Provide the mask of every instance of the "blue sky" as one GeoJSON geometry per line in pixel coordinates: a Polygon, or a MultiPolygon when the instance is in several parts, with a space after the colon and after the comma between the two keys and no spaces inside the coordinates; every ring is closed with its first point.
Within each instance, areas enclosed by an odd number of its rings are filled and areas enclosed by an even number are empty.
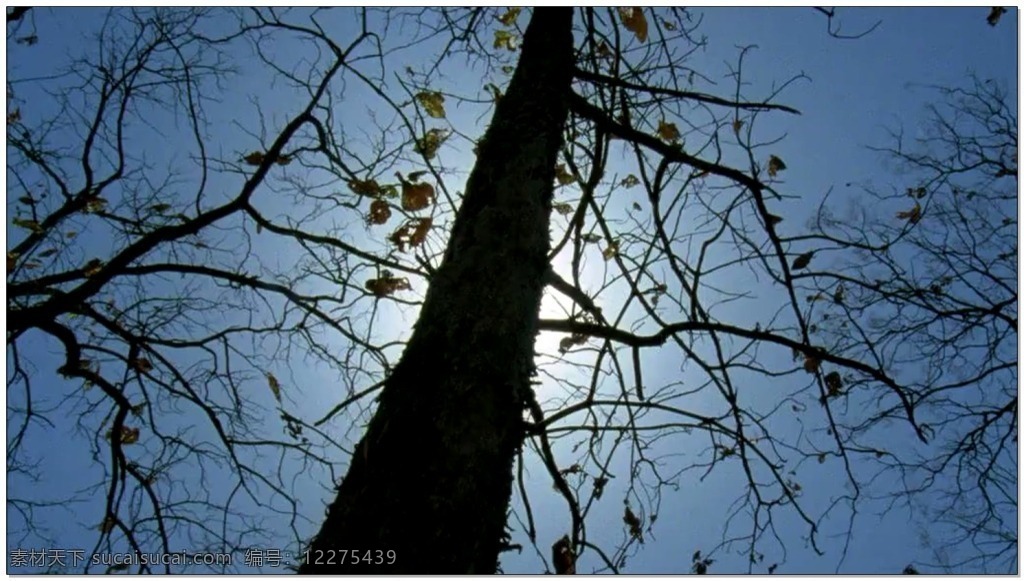
{"type": "MultiPolygon", "coordinates": [[[[938,98],[928,87],[963,83],[968,72],[1005,82],[1016,97],[1018,12],[1012,9],[994,29],[985,23],[986,8],[867,8],[838,10],[844,32],[856,32],[882,22],[867,38],[841,41],[827,36],[825,17],[808,8],[694,9],[709,44],[692,57],[691,66],[716,83],[699,85],[704,92],[728,95],[734,88],[727,75],[742,46],[756,45],[745,60],[746,97],[763,96],[793,76],[804,74],[776,99],[801,111],[802,115],[771,114],[758,118],[759,138],[786,137],[770,149],[788,164],[779,190],[792,198],[777,206],[787,215],[780,232],[798,232],[829,188],[854,200],[858,191],[846,183],[898,184],[899,179],[867,145],[888,145],[886,129],[902,125],[912,136],[925,119],[924,105],[938,98]]],[[[848,513],[827,521],[820,538],[825,555],[816,557],[803,540],[807,530],[788,515],[775,525],[788,544],[768,553],[756,573],[779,561],[779,573],[895,573],[909,563],[931,560],[919,542],[921,517],[897,508],[878,518],[869,510],[857,515],[845,562],[839,559],[848,513]]],[[[741,491],[737,465],[724,465],[702,479],[702,469],[682,476],[680,490],[661,498],[658,523],[640,552],[629,559],[627,573],[687,573],[694,550],[708,551],[720,541],[722,520],[741,491]]],[[[92,549],[103,508],[94,495],[68,483],[94,483],[99,474],[81,430],[70,422],[49,428],[34,427],[29,451],[40,460],[41,482],[8,475],[8,495],[46,499],[76,493],[83,501],[70,510],[41,509],[37,523],[49,528],[57,546],[92,549]]],[[[279,80],[269,84],[261,65],[249,58],[205,110],[214,123],[208,143],[215,158],[234,159],[260,147],[259,135],[269,139],[301,107],[303,95],[279,80]]],[[[348,394],[339,385],[346,374],[269,341],[250,345],[263,355],[241,370],[250,377],[242,386],[260,433],[280,438],[284,427],[262,374],[270,370],[281,380],[285,411],[313,423],[348,394]]],[[[342,233],[344,241],[379,252],[388,249],[383,232],[364,226],[361,213],[304,200],[287,188],[289,177],[311,179],[315,195],[347,188],[326,176],[289,166],[256,194],[255,206],[278,225],[302,215],[319,231],[342,233]]],[[[81,38],[102,22],[102,10],[45,9],[32,16],[40,43],[27,47],[8,40],[8,79],[45,75],[82,50],[81,38]]],[[[334,114],[350,150],[364,152],[383,124],[400,140],[403,128],[366,86],[348,79],[334,88],[339,103],[334,114]]],[[[245,238],[230,229],[242,225],[236,218],[220,230],[202,234],[205,242],[222,249],[211,254],[212,264],[230,262],[237,248],[252,248],[245,270],[287,271],[301,250],[265,233],[258,236],[248,218],[245,238]]],[[[323,500],[330,498],[330,475],[325,468],[253,453],[252,461],[284,474],[300,499],[301,518],[282,538],[307,538],[318,528],[323,500]]],[[[134,126],[131,144],[157,167],[189,168],[190,129],[182,118],[154,108],[143,112],[149,125],[134,126]]],[[[55,414],[81,413],[90,398],[65,399],[79,388],[56,377],[58,345],[28,336],[21,351],[38,367],[40,401],[54,405],[55,414]]],[[[527,461],[528,486],[543,554],[568,528],[568,514],[535,456],[527,461]]],[[[591,540],[609,548],[627,536],[622,522],[623,477],[613,481],[587,524],[591,540]]],[[[821,512],[842,487],[830,464],[807,462],[798,469],[808,506],[821,512]]],[[[693,367],[681,372],[677,353],[644,353],[647,385],[701,382],[693,367]]],[[[452,138],[439,156],[451,195],[461,190],[473,158],[468,139],[452,138]]],[[[443,68],[443,87],[465,94],[487,82],[505,83],[497,74],[481,81],[478,61],[457,57],[443,68]]],[[[379,341],[407,337],[416,313],[382,300],[372,338],[379,341]]],[[[488,118],[487,104],[447,102],[450,125],[472,139],[482,133],[488,118]]],[[[385,80],[390,95],[403,95],[394,74],[405,66],[422,67],[423,55],[440,46],[434,41],[415,49],[397,49],[385,80]]],[[[319,62],[313,47],[290,40],[273,44],[273,57],[303,71],[319,62]]],[[[25,82],[13,87],[26,120],[38,119],[55,110],[42,92],[25,82]]],[[[700,456],[706,442],[683,437],[656,444],[658,453],[671,455],[678,469],[700,456]]],[[[104,255],[111,241],[96,230],[84,233],[67,252],[70,262],[104,255]]],[[[764,303],[746,300],[717,315],[738,325],[766,321],[764,303]]],[[[261,508],[243,497],[235,508],[266,519],[267,526],[290,528],[289,519],[270,510],[289,508],[276,499],[261,508]]],[[[501,561],[506,573],[537,573],[543,567],[529,546],[501,561]]],[[[332,437],[354,443],[362,419],[342,416],[323,426],[332,437]]],[[[236,190],[242,178],[223,171],[210,179],[209,200],[236,190]]],[[[8,549],[45,546],[39,537],[22,538],[8,504],[8,549]]],[[[743,554],[717,552],[712,572],[746,570],[743,554]]],[[[323,17],[340,40],[352,34],[356,22],[343,12],[323,17]]],[[[204,486],[217,497],[230,469],[211,465],[204,486]]],[[[593,252],[587,261],[596,271],[584,281],[584,290],[595,291],[605,263],[593,252]]],[[[545,358],[543,370],[584,380],[590,376],[545,358]]],[[[165,420],[165,426],[184,429],[193,424],[194,408],[165,420]]],[[[788,352],[765,350],[765,365],[789,365],[788,352]]],[[[610,202],[623,210],[643,198],[637,189],[610,202]]],[[[722,403],[696,396],[687,401],[692,410],[715,408],[722,403]]],[[[180,191],[186,191],[198,181],[194,168],[182,174],[180,191]]],[[[562,397],[547,377],[540,389],[542,399],[562,397]]],[[[545,332],[538,343],[550,352],[562,336],[545,332]]],[[[757,285],[727,272],[719,281],[732,286],[757,285]]],[[[414,28],[404,24],[385,40],[396,44],[414,28]]],[[[556,201],[574,201],[579,193],[571,187],[558,190],[556,201]]],[[[151,290],[168,294],[182,282],[167,279],[151,290]]],[[[309,277],[303,289],[330,289],[330,282],[309,277]]],[[[14,215],[18,195],[9,180],[7,212],[14,215]]],[[[238,309],[223,309],[224,320],[237,323],[243,315],[238,309]]],[[[189,432],[199,440],[212,438],[202,423],[189,432]]],[[[393,164],[407,174],[419,168],[408,159],[393,164]]],[[[84,425],[94,425],[102,415],[94,411],[82,416],[84,425]]],[[[174,538],[178,548],[191,548],[184,530],[174,538]]],[[[787,391],[804,377],[779,381],[778,389],[787,391]]],[[[581,572],[598,566],[592,555],[581,560],[581,572]]],[[[568,458],[574,437],[555,445],[568,458]]],[[[557,316],[552,297],[545,301],[544,316],[557,316]]],[[[23,235],[8,225],[8,248],[23,235]]],[[[232,45],[225,58],[246,54],[243,45],[232,45]]],[[[437,210],[437,227],[450,225],[450,217],[437,210]]],[[[352,380],[356,390],[369,386],[368,376],[352,380]]],[[[566,219],[555,215],[553,231],[561,233],[566,219]]],[[[193,354],[179,359],[184,366],[202,360],[193,354]]],[[[439,251],[444,238],[437,235],[427,242],[439,251]]],[[[339,450],[326,446],[325,455],[340,459],[339,450]]],[[[422,294],[422,284],[413,280],[414,295],[422,294]]],[[[9,408],[20,395],[9,391],[9,408]]],[[[344,311],[356,319],[368,314],[344,311]]],[[[386,350],[394,362],[399,350],[386,350]]]]}

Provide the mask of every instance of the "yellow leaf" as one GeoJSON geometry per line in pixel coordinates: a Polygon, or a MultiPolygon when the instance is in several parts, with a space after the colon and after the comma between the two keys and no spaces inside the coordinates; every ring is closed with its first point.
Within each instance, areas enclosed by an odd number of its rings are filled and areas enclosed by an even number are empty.
{"type": "Polygon", "coordinates": [[[367,219],[368,223],[375,225],[385,224],[391,216],[390,206],[386,201],[377,199],[373,201],[370,206],[370,211],[367,219]]]}
{"type": "Polygon", "coordinates": [[[93,213],[98,212],[104,210],[107,204],[106,200],[98,196],[91,196],[88,200],[85,207],[85,211],[88,213],[93,213]]]}
{"type": "MultiPolygon", "coordinates": [[[[140,433],[139,428],[131,428],[127,426],[122,426],[119,435],[119,441],[123,444],[133,444],[138,442],[140,433]]],[[[113,430],[108,430],[106,436],[108,440],[113,440],[113,430]]]]}
{"type": "Polygon", "coordinates": [[[37,221],[19,218],[13,218],[13,224],[20,227],[28,229],[37,234],[42,233],[43,229],[37,221]]]}
{"type": "Polygon", "coordinates": [[[572,213],[574,209],[572,205],[567,203],[555,203],[551,208],[561,215],[568,215],[572,213]]]}
{"type": "Polygon", "coordinates": [[[437,152],[441,145],[445,142],[449,135],[447,131],[435,128],[427,131],[424,137],[416,140],[415,151],[427,159],[432,158],[437,152]]]}
{"type": "Polygon", "coordinates": [[[499,22],[506,26],[510,26],[514,24],[518,16],[521,11],[521,7],[514,7],[509,9],[502,15],[498,17],[499,22]]]}
{"type": "Polygon", "coordinates": [[[267,378],[268,385],[274,396],[279,403],[281,400],[281,388],[278,380],[273,374],[269,372],[265,372],[266,380],[267,378]]]}
{"type": "Polygon", "coordinates": [[[677,141],[680,136],[679,130],[675,124],[666,122],[663,118],[659,123],[657,134],[664,141],[672,143],[677,141]]]}
{"type": "Polygon", "coordinates": [[[786,166],[784,162],[778,157],[772,154],[769,159],[768,168],[768,173],[770,177],[775,177],[779,171],[785,170],[786,166]]]}
{"type": "Polygon", "coordinates": [[[250,165],[258,166],[263,162],[265,158],[265,154],[262,152],[256,151],[250,153],[243,158],[243,161],[250,165]]]}
{"type": "Polygon", "coordinates": [[[626,188],[630,188],[634,187],[640,183],[638,177],[632,174],[630,174],[621,180],[620,185],[626,188]]]}
{"type": "Polygon", "coordinates": [[[915,203],[914,207],[911,210],[898,212],[896,216],[899,219],[906,219],[909,223],[914,224],[918,223],[921,217],[921,208],[919,203],[915,203]]]}
{"type": "Polygon", "coordinates": [[[417,94],[416,98],[426,111],[429,116],[435,118],[445,118],[444,103],[444,96],[438,92],[424,91],[417,94]]]}
{"type": "Polygon", "coordinates": [[[517,40],[515,35],[510,32],[503,30],[496,30],[494,34],[494,41],[493,48],[498,49],[504,48],[510,51],[515,51],[517,48],[517,40]]]}
{"type": "Polygon", "coordinates": [[[620,7],[618,10],[621,19],[625,28],[633,33],[639,42],[646,42],[648,33],[648,24],[641,7],[628,7],[624,8],[620,7]]]}
{"type": "Polygon", "coordinates": [[[609,242],[608,246],[602,251],[602,255],[606,261],[610,260],[618,255],[619,249],[619,240],[614,240],[609,242]]]}
{"type": "Polygon", "coordinates": [[[83,273],[86,277],[90,277],[95,275],[102,269],[103,263],[100,259],[93,259],[87,262],[83,268],[83,273]]]}
{"type": "Polygon", "coordinates": [[[574,176],[567,171],[565,164],[558,164],[556,168],[556,178],[560,185],[568,185],[574,183],[576,180],[575,176],[574,176]]]}
{"type": "Polygon", "coordinates": [[[402,208],[407,211],[417,211],[429,207],[433,201],[434,195],[434,190],[432,186],[428,184],[415,184],[405,181],[402,185],[402,208]]]}

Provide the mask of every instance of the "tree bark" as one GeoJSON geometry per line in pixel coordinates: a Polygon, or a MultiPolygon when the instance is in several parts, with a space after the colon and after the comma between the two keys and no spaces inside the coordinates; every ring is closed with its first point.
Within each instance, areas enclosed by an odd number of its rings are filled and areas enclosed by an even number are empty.
{"type": "Polygon", "coordinates": [[[523,411],[534,369],[533,351],[549,247],[549,220],[555,168],[567,112],[573,61],[572,8],[535,9],[523,40],[521,58],[506,93],[497,104],[491,124],[480,147],[442,264],[433,276],[413,335],[381,394],[378,409],[358,446],[320,531],[300,567],[300,573],[495,573],[503,540],[513,480],[513,463],[523,435],[523,411]]]}

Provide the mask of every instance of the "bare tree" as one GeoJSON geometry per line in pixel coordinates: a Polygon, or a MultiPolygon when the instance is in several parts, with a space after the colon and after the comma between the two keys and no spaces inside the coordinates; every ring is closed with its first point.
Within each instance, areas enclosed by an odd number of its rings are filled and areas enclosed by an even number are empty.
{"type": "Polygon", "coordinates": [[[896,504],[911,502],[921,507],[928,543],[935,547],[937,561],[925,565],[952,571],[1016,572],[1017,566],[1017,245],[1017,121],[1015,107],[997,81],[973,78],[965,87],[936,89],[942,101],[928,108],[930,121],[918,138],[908,138],[901,129],[892,134],[893,146],[879,149],[900,173],[898,182],[853,191],[867,199],[845,214],[835,210],[836,199],[825,200],[818,222],[845,274],[808,273],[808,292],[830,305],[819,315],[821,330],[842,341],[850,352],[898,370],[930,443],[926,448],[884,441],[884,425],[901,407],[883,393],[866,393],[872,412],[842,427],[844,438],[879,457],[883,472],[901,486],[876,492],[896,504]]]}
{"type": "MultiPolygon", "coordinates": [[[[834,298],[843,271],[826,259],[830,247],[863,251],[863,268],[886,268],[888,245],[827,231],[808,234],[786,220],[785,165],[760,120],[798,113],[776,100],[803,77],[755,90],[741,49],[722,89],[688,59],[704,45],[695,15],[683,9],[413,9],[261,10],[111,10],[99,24],[94,44],[61,72],[13,71],[8,85],[8,190],[18,201],[8,253],[8,405],[9,539],[46,540],[48,515],[63,510],[94,524],[95,550],[242,552],[259,544],[291,550],[303,572],[494,572],[501,552],[530,544],[557,572],[622,570],[656,528],[663,496],[715,474],[737,474],[739,499],[724,510],[722,539],[683,564],[703,574],[726,552],[743,554],[749,572],[784,568],[787,540],[777,534],[778,519],[796,519],[814,551],[825,527],[856,513],[877,470],[934,467],[934,454],[918,461],[859,437],[877,428],[904,441],[932,441],[941,422],[932,416],[948,389],[922,399],[921,380],[884,350],[885,334],[855,344],[819,318],[820,292],[851,313],[857,303],[834,298]],[[63,496],[29,486],[48,479],[46,456],[34,443],[69,431],[87,463],[63,496]],[[524,473],[539,465],[553,482],[568,516],[557,538],[542,539],[524,473]],[[829,461],[848,484],[825,504],[804,502],[801,471],[829,461]],[[600,540],[588,523],[609,506],[624,522],[614,541],[600,540]],[[327,376],[341,388],[328,392],[302,383],[327,376]],[[323,522],[320,501],[334,497],[323,522]]],[[[990,373],[962,378],[965,391],[990,373]]],[[[915,233],[903,218],[898,241],[915,233]]],[[[915,490],[886,489],[902,500],[915,490]]],[[[972,456],[954,448],[950,461],[972,456]]]]}

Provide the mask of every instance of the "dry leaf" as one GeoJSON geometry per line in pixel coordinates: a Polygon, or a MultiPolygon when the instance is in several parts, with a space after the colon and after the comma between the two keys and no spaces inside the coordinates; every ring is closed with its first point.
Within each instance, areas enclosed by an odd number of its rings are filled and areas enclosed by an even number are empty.
{"type": "Polygon", "coordinates": [[[104,210],[107,205],[107,201],[99,196],[92,196],[87,199],[85,210],[88,213],[93,213],[98,212],[104,210]]]}
{"type": "Polygon", "coordinates": [[[803,366],[806,372],[812,373],[816,373],[820,367],[821,362],[820,359],[810,355],[805,355],[803,366]]]}
{"type": "Polygon", "coordinates": [[[444,96],[438,92],[425,91],[417,94],[416,98],[426,111],[429,116],[435,118],[445,118],[444,103],[444,96]]]}
{"type": "Polygon", "coordinates": [[[595,243],[600,242],[601,238],[599,235],[592,233],[587,233],[582,235],[582,240],[587,243],[595,243]]]}
{"type": "Polygon", "coordinates": [[[43,229],[37,221],[19,218],[13,218],[13,224],[17,226],[31,230],[33,233],[38,234],[42,233],[43,229]]]}
{"type": "Polygon", "coordinates": [[[735,134],[738,136],[745,122],[746,121],[736,118],[732,123],[732,128],[735,134]]]}
{"type": "Polygon", "coordinates": [[[386,223],[391,215],[390,205],[385,200],[374,200],[371,204],[369,214],[367,220],[369,224],[378,225],[386,223]]]}
{"type": "Polygon", "coordinates": [[[825,375],[824,380],[829,397],[835,397],[841,394],[842,383],[842,379],[840,375],[837,371],[833,371],[825,375]]]}
{"type": "Polygon", "coordinates": [[[922,215],[921,208],[919,203],[915,203],[914,207],[908,211],[899,211],[896,216],[899,219],[906,219],[909,223],[914,224],[918,223],[922,215]]]}
{"type": "Polygon", "coordinates": [[[795,258],[792,263],[791,268],[793,270],[797,270],[805,268],[809,265],[815,251],[811,251],[800,255],[795,258]]]}
{"type": "Polygon", "coordinates": [[[98,259],[92,259],[84,265],[83,270],[83,274],[87,277],[93,276],[99,272],[102,268],[103,264],[102,260],[98,259]]]}
{"type": "Polygon", "coordinates": [[[21,119],[20,108],[15,108],[14,110],[7,114],[7,124],[17,123],[21,119]]]}
{"type": "Polygon", "coordinates": [[[269,387],[277,401],[281,403],[281,388],[279,382],[275,376],[271,372],[266,372],[265,374],[269,387]]]}
{"type": "Polygon", "coordinates": [[[375,180],[371,179],[367,180],[349,179],[346,183],[355,194],[376,197],[381,193],[381,188],[375,180]]]}
{"type": "Polygon", "coordinates": [[[17,264],[17,260],[20,254],[16,252],[7,252],[7,270],[9,271],[14,270],[17,264]]]}
{"type": "Polygon", "coordinates": [[[618,255],[619,249],[619,240],[612,240],[608,245],[603,251],[602,254],[606,261],[610,260],[618,255]]]}
{"type": "Polygon", "coordinates": [[[843,305],[844,295],[844,286],[840,283],[834,293],[833,297],[835,304],[839,305],[843,305]]]}
{"type": "Polygon", "coordinates": [[[250,165],[257,166],[262,164],[265,158],[265,154],[262,152],[256,151],[250,153],[243,158],[244,162],[250,165]]]}
{"type": "Polygon", "coordinates": [[[574,209],[572,205],[567,203],[556,203],[552,205],[552,209],[561,215],[568,215],[573,213],[574,209]]]}
{"type": "MultiPolygon", "coordinates": [[[[128,445],[138,443],[140,432],[139,428],[131,428],[127,426],[122,426],[120,431],[119,438],[120,443],[128,445]]],[[[112,440],[113,436],[113,430],[108,430],[106,436],[108,440],[112,440]]]]}
{"type": "Polygon", "coordinates": [[[648,24],[641,7],[619,7],[619,14],[625,28],[634,34],[638,41],[642,43],[646,42],[648,34],[648,24]]]}
{"type": "Polygon", "coordinates": [[[643,543],[642,530],[642,526],[638,517],[633,513],[628,505],[627,505],[624,510],[623,520],[629,528],[631,535],[642,543],[643,543]]]}
{"type": "Polygon", "coordinates": [[[107,516],[103,521],[97,528],[104,533],[108,533],[112,531],[116,525],[116,519],[111,516],[107,516]]]}
{"type": "Polygon", "coordinates": [[[136,358],[132,363],[135,369],[141,372],[150,372],[153,368],[152,364],[145,358],[136,358]]]}
{"type": "Polygon", "coordinates": [[[772,214],[768,213],[766,214],[768,221],[768,223],[772,225],[776,225],[783,221],[783,218],[779,216],[772,214]]]}
{"type": "Polygon", "coordinates": [[[514,7],[508,9],[505,13],[497,18],[501,24],[506,26],[510,26],[514,24],[517,18],[521,11],[521,7],[514,7]]]}
{"type": "Polygon", "coordinates": [[[667,31],[673,31],[677,30],[677,25],[673,22],[667,19],[662,18],[662,24],[667,31]]]}
{"type": "Polygon", "coordinates": [[[378,297],[383,297],[388,296],[399,290],[408,290],[411,288],[406,278],[394,278],[390,272],[385,270],[382,274],[381,278],[368,280],[365,284],[366,289],[378,297]]]}
{"type": "Polygon", "coordinates": [[[425,158],[430,159],[436,154],[440,147],[446,140],[450,134],[445,130],[434,128],[427,131],[424,137],[416,140],[414,150],[425,158]]]}
{"type": "Polygon", "coordinates": [[[660,122],[656,133],[658,137],[667,142],[672,143],[676,143],[681,136],[677,127],[674,123],[668,123],[663,118],[660,122]]]}
{"type": "Polygon", "coordinates": [[[517,48],[517,43],[515,35],[510,32],[503,30],[496,30],[494,34],[494,41],[493,48],[498,49],[504,48],[510,51],[515,51],[517,48]]]}
{"type": "Polygon", "coordinates": [[[552,545],[552,560],[555,570],[555,574],[562,575],[569,575],[576,574],[576,557],[572,549],[571,542],[567,534],[552,545]]]}
{"type": "Polygon", "coordinates": [[[783,161],[778,157],[772,154],[769,159],[768,168],[768,175],[771,177],[775,177],[779,171],[785,170],[787,167],[783,161]]]}
{"type": "Polygon", "coordinates": [[[576,180],[575,176],[574,176],[567,171],[565,164],[558,164],[556,167],[556,178],[560,185],[568,185],[574,183],[576,180]]]}
{"type": "Polygon", "coordinates": [[[621,180],[620,185],[626,188],[630,188],[634,187],[640,183],[638,177],[632,174],[630,174],[621,180]]]}
{"type": "Polygon", "coordinates": [[[434,190],[432,186],[428,184],[415,184],[407,181],[402,183],[402,208],[407,211],[417,211],[429,207],[434,199],[434,190]]]}

